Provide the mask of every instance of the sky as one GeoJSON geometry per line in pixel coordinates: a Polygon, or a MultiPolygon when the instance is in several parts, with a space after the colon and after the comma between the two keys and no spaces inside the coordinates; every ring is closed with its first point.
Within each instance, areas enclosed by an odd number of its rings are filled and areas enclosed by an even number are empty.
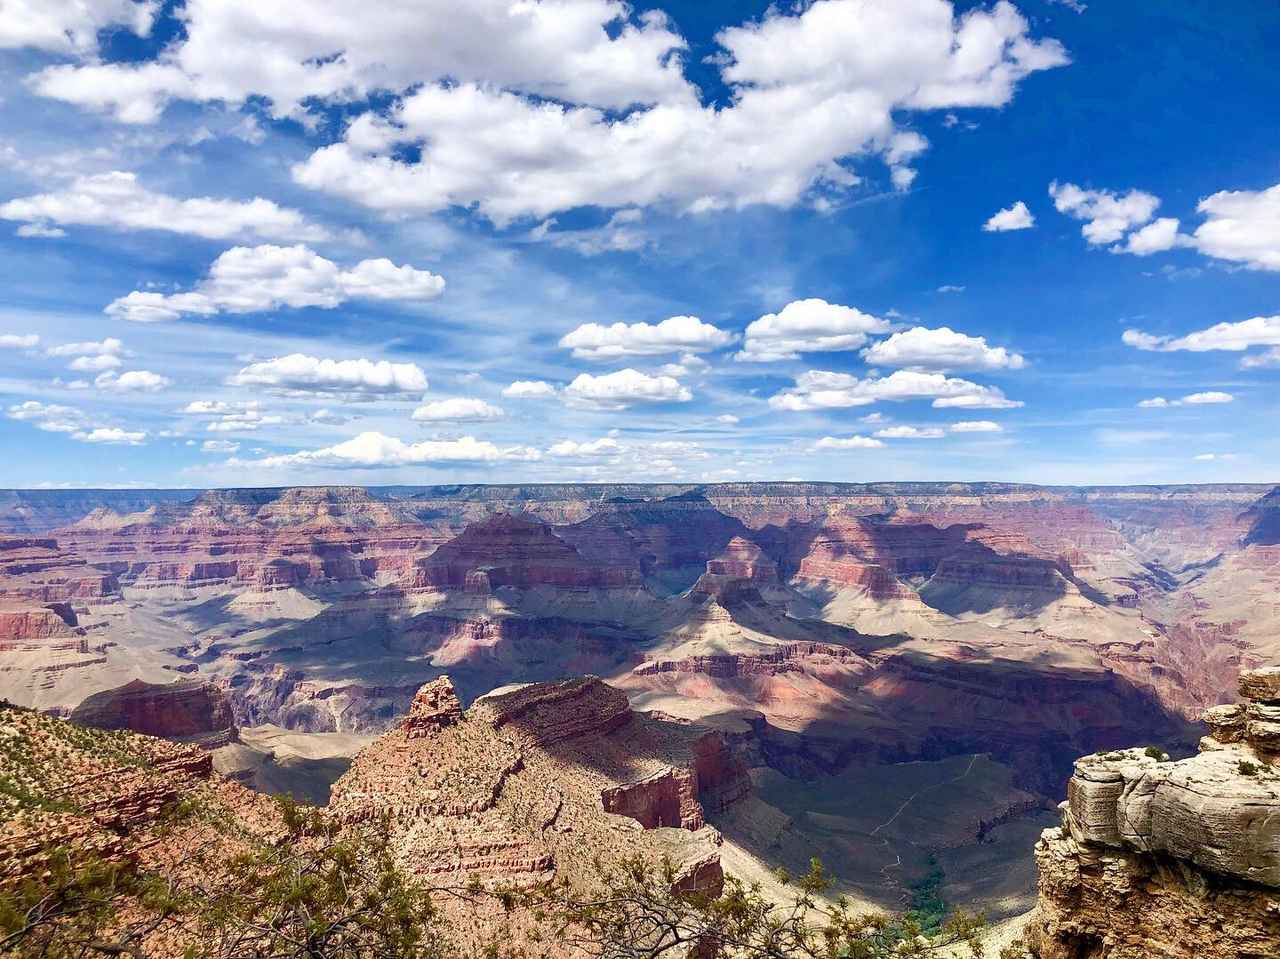
{"type": "Polygon", "coordinates": [[[999,481],[1063,484],[1280,482],[1280,67],[1280,6],[1221,2],[822,0],[813,3],[494,0],[0,0],[0,450],[0,487],[167,487],[629,481],[999,481]]]}

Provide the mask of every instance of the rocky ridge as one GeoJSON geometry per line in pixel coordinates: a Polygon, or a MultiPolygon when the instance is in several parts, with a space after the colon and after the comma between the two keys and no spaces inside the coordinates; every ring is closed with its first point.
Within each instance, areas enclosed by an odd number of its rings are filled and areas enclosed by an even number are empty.
{"type": "Polygon", "coordinates": [[[1243,672],[1238,687],[1244,703],[1215,706],[1204,715],[1210,729],[1195,757],[1172,762],[1155,747],[1094,754],[1077,761],[1062,808],[1063,826],[1045,831],[1036,847],[1040,896],[1029,936],[1041,959],[1136,959],[1155,955],[1186,959],[1262,959],[1280,948],[1280,766],[1280,666],[1243,672]]]}

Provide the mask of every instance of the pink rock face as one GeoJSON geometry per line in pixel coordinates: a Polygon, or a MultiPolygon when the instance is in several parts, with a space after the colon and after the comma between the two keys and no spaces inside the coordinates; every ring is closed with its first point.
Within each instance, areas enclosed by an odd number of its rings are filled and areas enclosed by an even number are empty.
{"type": "Polygon", "coordinates": [[[64,604],[53,604],[49,607],[12,610],[0,610],[0,650],[9,645],[31,640],[44,640],[82,636],[84,631],[79,629],[74,612],[64,604]]]}
{"type": "Polygon", "coordinates": [[[588,561],[549,527],[535,520],[504,514],[471,526],[416,565],[407,584],[409,588],[462,591],[483,593],[502,587],[525,589],[544,587],[567,589],[618,588],[638,585],[639,579],[625,568],[599,565],[588,561]]]}
{"type": "Polygon", "coordinates": [[[135,680],[124,686],[90,696],[72,711],[70,719],[81,724],[106,729],[125,729],[154,736],[177,739],[191,739],[219,745],[234,738],[235,733],[231,710],[221,691],[215,687],[197,680],[179,680],[166,686],[135,680]]]}

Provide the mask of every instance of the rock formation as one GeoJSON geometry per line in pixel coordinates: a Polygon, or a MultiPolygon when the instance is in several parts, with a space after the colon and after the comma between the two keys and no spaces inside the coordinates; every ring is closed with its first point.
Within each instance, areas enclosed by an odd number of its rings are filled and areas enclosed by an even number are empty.
{"type": "Polygon", "coordinates": [[[1188,959],[1260,959],[1280,953],[1280,767],[1280,667],[1242,672],[1238,688],[1245,704],[1215,706],[1204,715],[1210,729],[1197,756],[1174,762],[1154,747],[1090,755],[1078,761],[1062,808],[1063,826],[1045,831],[1036,848],[1040,895],[1038,913],[1030,928],[1030,938],[1041,959],[1141,959],[1154,955],[1188,959]]]}
{"type": "Polygon", "coordinates": [[[714,892],[720,881],[716,833],[705,826],[706,804],[718,812],[749,789],[745,770],[729,753],[717,733],[631,710],[623,694],[594,678],[530,685],[492,692],[463,712],[447,678],[424,685],[403,723],[360,752],[349,771],[333,786],[330,811],[342,823],[388,815],[399,860],[414,873],[448,875],[451,879],[535,882],[553,877],[581,878],[594,857],[616,857],[625,852],[673,857],[684,879],[714,892]]]}
{"type": "Polygon", "coordinates": [[[195,679],[179,679],[169,684],[156,684],[135,680],[121,687],[89,696],[71,712],[70,719],[83,725],[110,730],[127,730],[168,739],[190,741],[211,749],[235,740],[236,732],[230,707],[220,688],[195,679]]]}

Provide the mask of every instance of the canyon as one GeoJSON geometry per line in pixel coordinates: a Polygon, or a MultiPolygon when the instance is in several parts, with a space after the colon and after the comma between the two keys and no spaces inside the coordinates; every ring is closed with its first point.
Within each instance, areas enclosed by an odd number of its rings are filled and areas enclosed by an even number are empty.
{"type": "MultiPolygon", "coordinates": [[[[65,718],[168,737],[211,750],[216,769],[249,784],[346,806],[384,733],[421,749],[400,724],[423,712],[422,688],[446,675],[458,711],[484,720],[427,724],[423,736],[465,755],[460,729],[486,729],[483,749],[506,756],[520,723],[495,720],[521,696],[510,684],[569,683],[587,711],[613,714],[620,726],[590,732],[591,748],[610,749],[589,789],[638,829],[715,829],[741,869],[802,868],[813,853],[834,865],[843,891],[859,900],[901,907],[930,870],[942,868],[942,897],[1004,917],[1024,912],[1036,898],[1032,844],[1052,818],[1078,756],[1147,742],[1190,755],[1202,711],[1228,701],[1236,673],[1280,659],[1280,493],[1268,486],[1040,487],[1000,484],[773,483],[0,492],[0,698],[65,718]],[[711,766],[734,772],[710,791],[693,788],[711,766]]],[[[460,851],[458,862],[505,857],[534,868],[555,855],[554,834],[505,839],[507,852],[460,851]]],[[[571,731],[550,746],[586,766],[589,741],[571,731]]],[[[484,831],[484,809],[457,828],[484,831]]]]}

